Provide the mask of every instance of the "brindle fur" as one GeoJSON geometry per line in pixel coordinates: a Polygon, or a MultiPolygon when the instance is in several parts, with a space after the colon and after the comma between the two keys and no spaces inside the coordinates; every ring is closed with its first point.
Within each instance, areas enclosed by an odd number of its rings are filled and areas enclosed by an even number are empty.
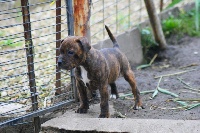
{"type": "Polygon", "coordinates": [[[134,110],[137,106],[142,108],[142,104],[140,98],[140,94],[136,86],[136,83],[133,72],[127,59],[125,55],[119,50],[119,46],[116,40],[108,28],[107,26],[106,29],[110,37],[113,42],[114,46],[113,48],[107,48],[99,50],[95,49],[90,45],[85,37],[74,36],[70,36],[63,40],[60,49],[60,54],[58,62],[59,66],[63,69],[69,70],[76,67],[75,72],[76,81],[81,103],[77,113],[87,113],[89,106],[86,89],[94,90],[98,89],[100,93],[101,99],[100,108],[101,106],[101,112],[99,116],[101,118],[109,117],[109,106],[108,102],[109,98],[108,90],[107,89],[109,84],[111,87],[111,93],[119,97],[117,91],[115,82],[117,78],[121,75],[128,81],[132,89],[132,92],[135,98],[135,103],[134,110]],[[82,81],[81,72],[80,66],[83,66],[87,72],[87,76],[90,81],[86,86],[82,81]],[[73,51],[74,54],[69,54],[69,51],[73,51]]]}

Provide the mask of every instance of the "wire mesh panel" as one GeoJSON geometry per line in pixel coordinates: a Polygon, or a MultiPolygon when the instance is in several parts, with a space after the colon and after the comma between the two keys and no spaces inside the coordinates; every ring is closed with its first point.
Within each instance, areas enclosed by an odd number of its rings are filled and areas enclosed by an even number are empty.
{"type": "MultiPolygon", "coordinates": [[[[91,26],[91,37],[92,43],[95,43],[100,40],[108,37],[106,33],[105,32],[104,26],[107,25],[110,27],[115,34],[121,33],[135,26],[141,22],[147,19],[148,15],[145,7],[144,0],[93,0],[93,2],[91,8],[92,13],[91,14],[91,22],[90,20],[91,26]]],[[[154,0],[154,3],[156,7],[158,14],[160,11],[160,5],[162,1],[162,8],[164,9],[173,1],[169,0],[154,0]]]]}
{"type": "Polygon", "coordinates": [[[61,102],[68,100],[72,100],[73,96],[72,91],[70,87],[70,74],[66,71],[62,71],[61,79],[56,79],[56,42],[68,35],[67,23],[66,6],[65,2],[63,0],[61,7],[56,8],[56,4],[51,1],[53,0],[43,0],[43,2],[35,0],[37,1],[30,1],[29,6],[29,14],[24,14],[24,16],[30,15],[30,22],[23,22],[22,8],[20,1],[7,1],[5,2],[1,1],[0,6],[0,48],[0,113],[0,117],[4,120],[8,119],[12,117],[17,117],[33,112],[32,106],[33,104],[38,104],[38,109],[41,110],[55,105],[61,102]],[[32,36],[31,41],[32,39],[33,46],[29,46],[24,38],[24,23],[27,23],[31,25],[31,30],[25,31],[25,32],[30,32],[32,36]],[[30,92],[29,80],[35,80],[35,84],[36,92],[30,92]],[[61,9],[61,14],[58,16],[61,17],[61,23],[56,23],[56,9],[61,9]],[[27,64],[27,60],[29,56],[34,57],[34,62],[27,64]],[[37,98],[36,103],[31,103],[31,97],[36,94],[37,98]],[[33,50],[33,55],[27,54],[26,49],[31,47],[33,50]],[[28,71],[28,67],[31,63],[34,67],[34,72],[28,71]],[[56,89],[62,89],[62,94],[55,96],[56,89]],[[30,79],[28,76],[29,73],[35,73],[35,79],[30,79]],[[58,40],[56,40],[56,33],[61,32],[62,37],[58,40]],[[56,80],[61,80],[61,85],[56,88],[56,80]],[[56,25],[61,25],[61,31],[56,31],[56,25]]]}

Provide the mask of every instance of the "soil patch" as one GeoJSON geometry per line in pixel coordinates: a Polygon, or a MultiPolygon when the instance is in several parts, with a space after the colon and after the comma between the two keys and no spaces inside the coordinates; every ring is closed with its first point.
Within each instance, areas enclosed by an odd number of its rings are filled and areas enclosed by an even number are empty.
{"type": "MultiPolygon", "coordinates": [[[[159,78],[156,79],[153,77],[168,74],[172,74],[183,71],[188,70],[195,69],[195,70],[188,72],[182,74],[164,77],[162,79],[159,86],[162,88],[174,93],[178,95],[180,99],[199,99],[200,97],[200,44],[200,38],[193,38],[186,36],[182,38],[175,44],[177,45],[169,44],[167,50],[160,52],[156,62],[150,67],[142,70],[137,70],[133,67],[137,83],[138,88],[141,92],[144,91],[152,90],[156,89],[159,79],[159,78]],[[178,80],[178,78],[184,81],[193,88],[197,89],[197,91],[190,90],[184,87],[185,85],[178,80]]],[[[170,100],[175,98],[170,95],[164,94],[160,92],[152,99],[151,98],[153,93],[141,94],[141,95],[145,109],[139,110],[132,110],[133,102],[130,98],[113,100],[114,104],[114,108],[119,112],[120,112],[124,115],[129,118],[135,118],[142,119],[140,118],[149,119],[173,119],[192,120],[196,120],[200,119],[200,106],[186,111],[185,108],[180,108],[182,106],[176,102],[170,100]]],[[[130,87],[126,81],[121,77],[117,82],[118,89],[120,93],[124,94],[131,93],[130,87]]],[[[196,102],[192,102],[184,101],[189,104],[193,104],[196,102]]]]}

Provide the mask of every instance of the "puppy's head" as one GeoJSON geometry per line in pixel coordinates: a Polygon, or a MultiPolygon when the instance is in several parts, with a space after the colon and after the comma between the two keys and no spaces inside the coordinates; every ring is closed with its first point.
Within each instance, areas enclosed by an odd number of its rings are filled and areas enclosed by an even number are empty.
{"type": "Polygon", "coordinates": [[[70,36],[61,41],[60,52],[60,54],[58,60],[58,66],[63,69],[68,70],[69,70],[78,66],[85,61],[87,53],[88,53],[91,48],[91,46],[88,41],[86,37],[70,36]]]}

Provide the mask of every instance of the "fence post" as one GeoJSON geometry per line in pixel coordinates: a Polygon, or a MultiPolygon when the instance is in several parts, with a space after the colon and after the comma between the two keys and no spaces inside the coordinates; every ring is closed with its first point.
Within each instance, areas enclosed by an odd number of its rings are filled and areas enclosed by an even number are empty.
{"type": "MultiPolygon", "coordinates": [[[[73,36],[74,34],[74,24],[73,11],[73,7],[72,0],[65,0],[65,2],[67,6],[67,12],[66,10],[67,14],[67,21],[68,25],[67,23],[68,29],[68,35],[69,35],[73,36]]],[[[70,72],[71,78],[71,87],[74,93],[74,97],[76,102],[78,101],[77,88],[76,89],[75,74],[74,70],[73,68],[70,72]]]]}
{"type": "MultiPolygon", "coordinates": [[[[74,0],[74,4],[73,2],[74,8],[74,27],[75,35],[78,36],[83,36],[87,37],[87,38],[89,42],[90,43],[91,43],[90,32],[90,21],[89,23],[90,18],[91,12],[90,13],[91,0],[74,0]]],[[[76,93],[75,95],[77,95],[76,93]]]]}
{"type": "MultiPolygon", "coordinates": [[[[32,42],[31,27],[30,17],[29,8],[29,1],[27,0],[21,0],[22,11],[23,19],[24,32],[25,44],[27,60],[28,71],[29,83],[31,95],[32,105],[33,112],[34,111],[38,110],[37,92],[36,89],[35,75],[34,68],[34,47],[32,42]]],[[[34,131],[35,133],[39,133],[39,132],[41,128],[40,120],[39,115],[38,117],[34,117],[34,131]]]]}
{"type": "Polygon", "coordinates": [[[90,8],[91,0],[74,0],[74,25],[75,35],[78,36],[83,36],[87,37],[88,41],[91,42],[90,33],[90,24],[89,22],[91,13],[90,12],[90,8]]]}
{"type": "Polygon", "coordinates": [[[162,29],[160,21],[158,16],[156,12],[155,6],[154,5],[153,0],[144,0],[146,6],[150,21],[153,31],[155,39],[155,40],[159,45],[160,49],[165,49],[167,45],[166,42],[162,29]]]}
{"type": "MultiPolygon", "coordinates": [[[[59,51],[60,45],[61,39],[60,41],[61,37],[61,0],[56,0],[56,62],[57,64],[59,53],[60,55],[59,51]]],[[[58,95],[61,94],[61,75],[59,67],[56,65],[56,93],[54,94],[58,95]]]]}

